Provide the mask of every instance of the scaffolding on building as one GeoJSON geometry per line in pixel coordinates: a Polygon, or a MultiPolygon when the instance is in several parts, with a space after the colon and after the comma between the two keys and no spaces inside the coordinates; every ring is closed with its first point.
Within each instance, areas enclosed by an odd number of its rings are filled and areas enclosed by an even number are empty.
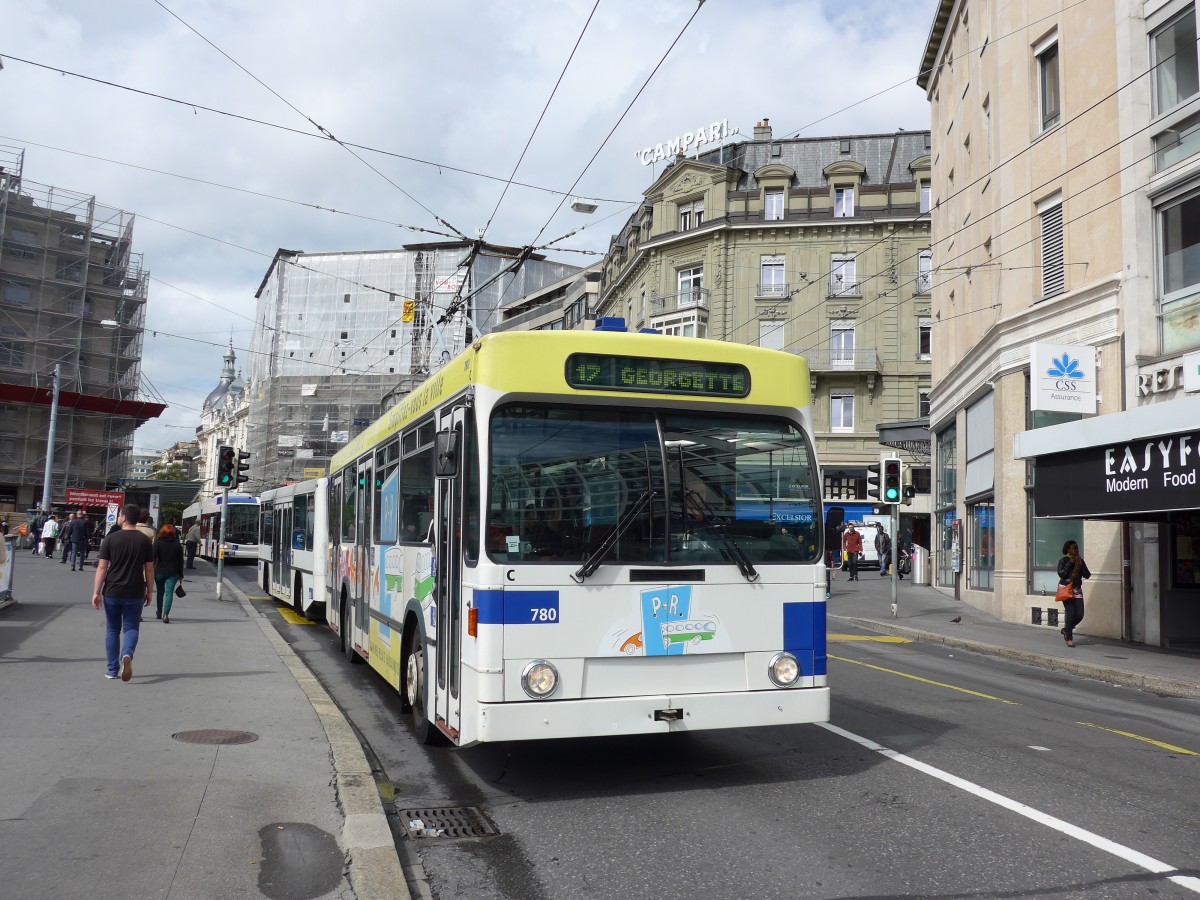
{"type": "Polygon", "coordinates": [[[61,499],[67,487],[109,488],[126,476],[136,427],[166,407],[146,400],[140,392],[140,371],[148,282],[141,254],[132,251],[133,214],[98,203],[93,196],[28,181],[23,177],[24,151],[0,145],[0,375],[0,507],[22,508],[38,500],[43,479],[54,372],[57,365],[62,373],[50,496],[61,499]]]}

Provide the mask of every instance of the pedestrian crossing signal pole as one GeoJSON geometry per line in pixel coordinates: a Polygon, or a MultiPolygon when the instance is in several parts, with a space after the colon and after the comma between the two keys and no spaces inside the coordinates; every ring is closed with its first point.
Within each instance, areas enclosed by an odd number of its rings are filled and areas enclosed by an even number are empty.
{"type": "Polygon", "coordinates": [[[233,447],[226,444],[218,447],[217,485],[222,488],[222,493],[219,534],[218,539],[218,553],[216,587],[216,597],[218,601],[222,599],[223,571],[228,503],[230,486],[235,486],[238,482],[237,450],[233,447]]]}

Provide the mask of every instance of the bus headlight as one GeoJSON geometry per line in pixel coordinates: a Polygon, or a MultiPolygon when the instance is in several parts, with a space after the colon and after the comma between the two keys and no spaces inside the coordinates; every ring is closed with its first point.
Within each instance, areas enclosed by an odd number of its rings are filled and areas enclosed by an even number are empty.
{"type": "Polygon", "coordinates": [[[779,687],[784,688],[794,686],[800,677],[800,664],[794,655],[785,651],[777,652],[771,659],[768,668],[768,673],[772,682],[779,687]]]}
{"type": "Polygon", "coordinates": [[[533,699],[542,699],[551,695],[557,687],[559,680],[559,674],[552,664],[544,660],[534,660],[527,664],[522,673],[521,680],[522,689],[533,699]]]}

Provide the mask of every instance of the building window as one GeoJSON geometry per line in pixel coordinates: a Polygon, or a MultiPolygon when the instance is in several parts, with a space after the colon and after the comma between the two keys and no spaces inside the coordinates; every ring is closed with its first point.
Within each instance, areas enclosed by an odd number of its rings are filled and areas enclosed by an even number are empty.
{"type": "Polygon", "coordinates": [[[23,229],[13,228],[10,233],[10,239],[17,242],[28,244],[38,244],[38,236],[35,232],[23,229]]]}
{"type": "Polygon", "coordinates": [[[995,556],[995,507],[993,501],[989,500],[974,504],[969,508],[971,562],[969,583],[973,589],[992,590],[994,586],[995,556]]]}
{"type": "Polygon", "coordinates": [[[1200,345],[1200,337],[1194,323],[1200,308],[1200,192],[1159,209],[1158,214],[1160,237],[1162,299],[1160,304],[1162,353],[1172,353],[1200,345]]]}
{"type": "Polygon", "coordinates": [[[931,212],[931,184],[927,181],[921,181],[919,184],[919,212],[923,214],[931,212]]]}
{"type": "Polygon", "coordinates": [[[932,321],[928,318],[918,318],[918,346],[917,351],[919,360],[930,360],[932,355],[931,351],[932,347],[932,321]]]}
{"type": "Polygon", "coordinates": [[[758,296],[767,297],[781,297],[787,295],[787,285],[785,279],[785,259],[780,256],[762,256],[760,266],[760,280],[758,296]]]}
{"type": "Polygon", "coordinates": [[[854,428],[854,394],[830,394],[830,430],[834,432],[852,432],[854,428]]]}
{"type": "Polygon", "coordinates": [[[930,413],[930,388],[918,388],[918,397],[917,418],[928,418],[930,413]]]}
{"type": "Polygon", "coordinates": [[[833,255],[831,265],[831,274],[830,291],[831,295],[858,294],[858,283],[856,277],[856,258],[852,255],[833,255]]]}
{"type": "Polygon", "coordinates": [[[932,252],[927,250],[921,252],[918,257],[918,271],[915,292],[919,294],[927,294],[931,293],[932,285],[932,252]]]}
{"type": "Polygon", "coordinates": [[[685,231],[699,227],[704,221],[704,204],[703,200],[697,200],[690,203],[679,205],[679,231],[685,231]]]}
{"type": "Polygon", "coordinates": [[[1155,161],[1155,171],[1161,171],[1200,152],[1200,112],[1175,123],[1168,129],[1154,137],[1155,161]]]}
{"type": "Polygon", "coordinates": [[[1041,122],[1043,131],[1050,129],[1059,123],[1061,109],[1060,102],[1059,51],[1057,40],[1037,54],[1040,95],[1041,122]]]}
{"type": "Polygon", "coordinates": [[[1065,275],[1062,206],[1061,197],[1039,204],[1039,213],[1041,236],[1042,295],[1045,299],[1063,293],[1065,289],[1065,275]]]}
{"type": "Polygon", "coordinates": [[[1084,555],[1083,524],[1082,520],[1050,519],[1032,517],[1032,499],[1030,504],[1032,543],[1032,557],[1031,592],[1052,597],[1059,582],[1056,565],[1062,556],[1062,548],[1068,539],[1075,541],[1080,549],[1080,556],[1084,555]]]}
{"type": "Polygon", "coordinates": [[[853,217],[854,213],[854,188],[851,186],[835,188],[834,196],[834,217],[853,217]]]}
{"type": "Polygon", "coordinates": [[[703,287],[703,266],[697,266],[680,270],[677,272],[679,303],[690,302],[694,296],[698,300],[703,287]]]}
{"type": "Polygon", "coordinates": [[[846,475],[842,473],[826,474],[824,478],[824,498],[831,500],[855,500],[860,497],[860,485],[865,493],[865,479],[846,475]]]}
{"type": "Polygon", "coordinates": [[[760,320],[759,346],[767,349],[784,350],[784,320],[760,320]]]}
{"type": "Polygon", "coordinates": [[[23,369],[25,365],[25,341],[26,335],[20,330],[7,327],[0,327],[0,368],[6,368],[23,369]]]}
{"type": "Polygon", "coordinates": [[[765,195],[764,218],[768,221],[778,221],[784,219],[784,190],[766,190],[765,195]]]}
{"type": "Polygon", "coordinates": [[[834,366],[852,368],[854,364],[855,354],[855,338],[854,323],[850,321],[833,321],[831,325],[830,339],[831,355],[831,362],[834,366]]]}
{"type": "Polygon", "coordinates": [[[7,278],[2,281],[2,292],[0,292],[0,299],[7,303],[26,306],[32,303],[32,282],[23,279],[7,278]]]}
{"type": "Polygon", "coordinates": [[[1194,7],[1176,17],[1151,35],[1151,46],[1153,61],[1154,115],[1160,115],[1200,92],[1200,73],[1198,69],[1196,21],[1194,7]]]}
{"type": "Polygon", "coordinates": [[[705,338],[707,337],[707,320],[695,312],[687,314],[654,321],[653,327],[663,335],[705,338]]]}

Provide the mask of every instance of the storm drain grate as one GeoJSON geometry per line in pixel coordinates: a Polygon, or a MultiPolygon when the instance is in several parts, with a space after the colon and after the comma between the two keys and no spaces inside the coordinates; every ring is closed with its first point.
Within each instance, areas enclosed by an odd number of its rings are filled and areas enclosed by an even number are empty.
{"type": "Polygon", "coordinates": [[[249,743],[258,740],[258,735],[249,732],[219,729],[204,729],[180,732],[172,735],[173,739],[183,742],[206,745],[228,745],[249,743]]]}
{"type": "Polygon", "coordinates": [[[409,839],[434,838],[451,839],[479,837],[499,834],[498,830],[487,820],[478,809],[471,807],[403,809],[398,811],[401,823],[406,827],[409,839]]]}

